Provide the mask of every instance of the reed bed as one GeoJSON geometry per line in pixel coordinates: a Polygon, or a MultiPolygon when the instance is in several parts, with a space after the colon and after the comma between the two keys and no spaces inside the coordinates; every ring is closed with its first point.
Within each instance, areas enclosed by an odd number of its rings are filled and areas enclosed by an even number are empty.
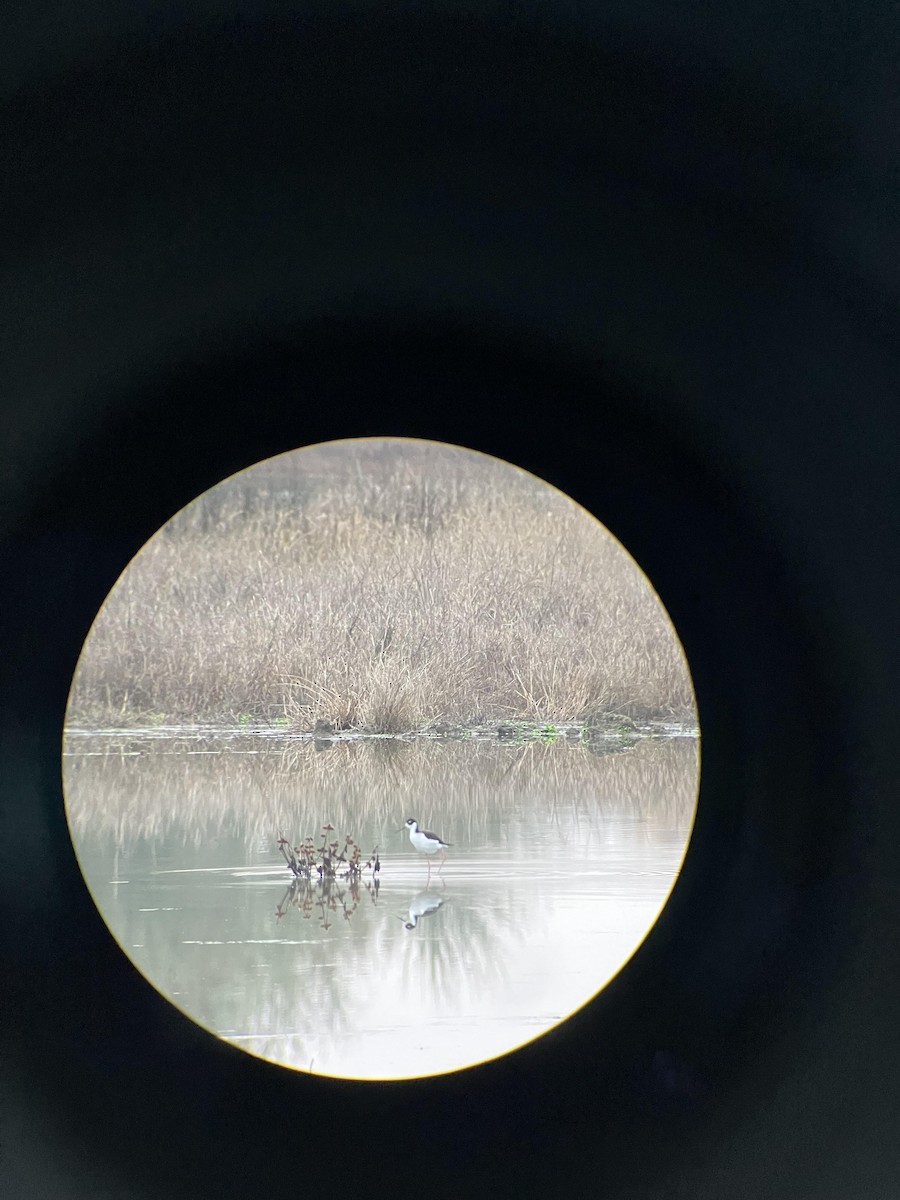
{"type": "Polygon", "coordinates": [[[451,447],[393,439],[369,439],[295,451],[227,480],[175,516],[126,568],[93,625],[76,672],[67,719],[71,726],[105,728],[161,719],[182,723],[280,718],[303,730],[324,719],[337,727],[393,732],[423,729],[439,722],[587,719],[603,711],[695,722],[694,695],[681,646],[652,587],[617,541],[575,503],[533,477],[485,456],[451,447]]]}

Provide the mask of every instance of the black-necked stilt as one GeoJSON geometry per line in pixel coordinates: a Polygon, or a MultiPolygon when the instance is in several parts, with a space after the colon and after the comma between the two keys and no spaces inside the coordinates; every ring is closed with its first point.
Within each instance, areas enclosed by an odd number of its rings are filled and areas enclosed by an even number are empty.
{"type": "Polygon", "coordinates": [[[404,827],[408,829],[410,841],[414,848],[426,856],[430,874],[431,860],[430,856],[440,851],[442,866],[446,856],[445,850],[452,844],[446,842],[439,836],[431,832],[421,830],[414,818],[408,818],[404,827]]]}

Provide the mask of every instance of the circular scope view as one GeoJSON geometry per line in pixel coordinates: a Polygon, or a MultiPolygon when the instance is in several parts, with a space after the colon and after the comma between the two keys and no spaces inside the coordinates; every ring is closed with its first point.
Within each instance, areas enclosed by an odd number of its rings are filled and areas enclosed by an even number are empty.
{"type": "Polygon", "coordinates": [[[75,673],[64,730],[63,779],[70,832],[86,883],[115,940],[146,979],[192,1021],[249,1053],[302,1072],[363,1080],[414,1078],[455,1071],[512,1051],[559,1024],[602,989],[642,944],[675,884],[694,821],[699,779],[699,726],[689,670],[678,638],[651,584],[617,540],[592,516],[550,485],[502,461],[460,447],[398,438],[367,438],[312,446],[257,464],[205,493],[171,519],[126,567],[92,625],[75,673]]]}

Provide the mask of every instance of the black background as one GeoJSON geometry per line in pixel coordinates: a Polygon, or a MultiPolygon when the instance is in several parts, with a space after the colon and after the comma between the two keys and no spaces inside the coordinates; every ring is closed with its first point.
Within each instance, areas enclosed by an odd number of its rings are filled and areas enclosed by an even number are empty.
{"type": "Polygon", "coordinates": [[[898,1194],[896,585],[898,290],[896,15],[888,4],[383,4],[128,6],[36,0],[13,18],[2,48],[2,594],[3,1177],[15,1197],[222,1197],[352,1189],[368,1193],[623,1196],[889,1197],[898,1194]],[[86,894],[67,838],[58,752],[68,684],[92,618],[124,565],[167,517],[213,483],[261,458],[317,440],[364,434],[422,435],[491,452],[542,475],[599,515],[647,570],[681,633],[695,677],[704,737],[701,803],[693,844],[677,889],[643,950],[588,1009],[517,1055],[439,1080],[357,1086],[289,1073],[220,1044],[182,1017],[126,964],[86,894]]]}

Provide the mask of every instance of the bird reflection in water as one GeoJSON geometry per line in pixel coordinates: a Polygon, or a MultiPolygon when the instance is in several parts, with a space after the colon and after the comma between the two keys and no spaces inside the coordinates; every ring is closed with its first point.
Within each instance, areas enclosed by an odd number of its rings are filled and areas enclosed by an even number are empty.
{"type": "Polygon", "coordinates": [[[422,918],[432,915],[438,911],[445,902],[445,898],[437,895],[426,889],[416,895],[410,902],[407,916],[397,918],[404,921],[404,928],[408,930],[414,930],[422,918]]]}

